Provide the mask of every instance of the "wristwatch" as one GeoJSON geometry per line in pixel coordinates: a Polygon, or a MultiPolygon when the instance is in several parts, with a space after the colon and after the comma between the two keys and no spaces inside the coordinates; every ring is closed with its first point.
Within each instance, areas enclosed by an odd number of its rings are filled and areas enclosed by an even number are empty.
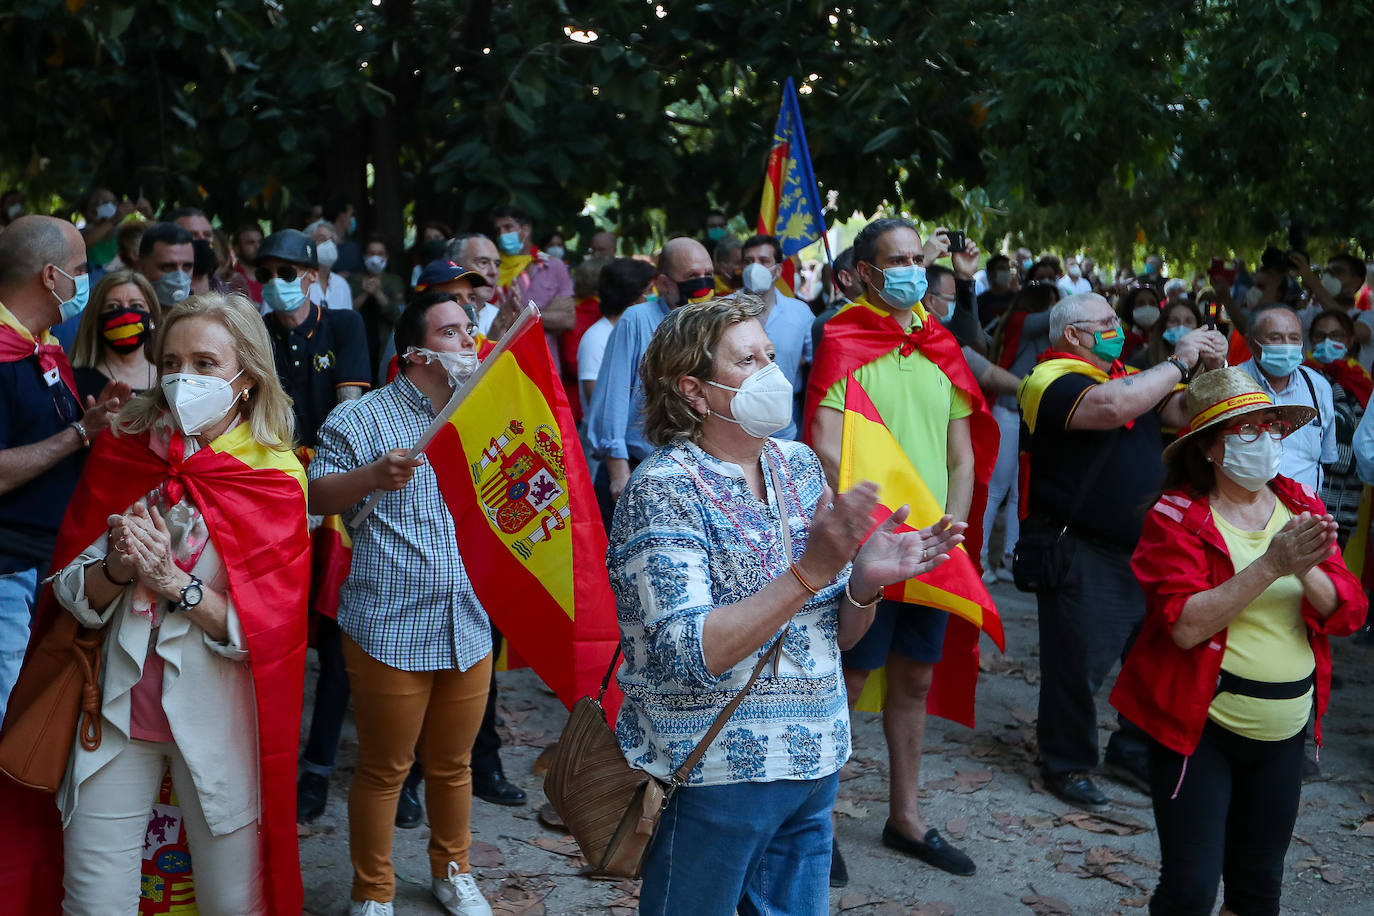
{"type": "Polygon", "coordinates": [[[1166,361],[1176,367],[1181,372],[1181,381],[1185,384],[1189,383],[1193,374],[1191,370],[1179,357],[1170,355],[1166,361]]]}
{"type": "Polygon", "coordinates": [[[179,602],[171,607],[171,611],[188,611],[198,606],[203,599],[203,582],[191,574],[189,583],[181,589],[179,602]]]}

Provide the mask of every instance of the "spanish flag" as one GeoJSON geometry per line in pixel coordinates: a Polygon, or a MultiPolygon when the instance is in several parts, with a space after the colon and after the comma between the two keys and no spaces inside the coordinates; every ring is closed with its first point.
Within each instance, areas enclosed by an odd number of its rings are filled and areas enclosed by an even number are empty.
{"type": "MultiPolygon", "coordinates": [[[[595,694],[620,634],[605,565],[607,543],[570,408],[547,347],[540,319],[520,322],[482,366],[480,375],[425,449],[455,523],[467,573],[482,604],[511,647],[569,707],[582,696],[595,694]]],[[[603,702],[612,723],[621,700],[618,690],[603,702]]]]}

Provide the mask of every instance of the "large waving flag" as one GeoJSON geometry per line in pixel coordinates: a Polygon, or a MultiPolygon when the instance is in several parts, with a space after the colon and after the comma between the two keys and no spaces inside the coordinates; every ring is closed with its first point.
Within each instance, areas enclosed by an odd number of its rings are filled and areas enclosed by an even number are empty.
{"type": "MultiPolygon", "coordinates": [[[[944,511],[885,424],[874,403],[852,372],[847,379],[841,458],[838,481],[840,492],[845,492],[858,482],[868,480],[878,484],[880,504],[875,511],[875,523],[905,503],[910,506],[910,514],[899,530],[913,530],[932,525],[944,515],[944,511]]],[[[952,657],[976,648],[978,630],[986,632],[1002,652],[1006,650],[1001,619],[973,561],[961,546],[947,561],[925,575],[886,587],[884,597],[893,600],[943,609],[952,615],[948,631],[946,653],[952,657]]],[[[953,685],[941,697],[931,696],[932,711],[972,726],[977,668],[974,664],[958,686],[953,685]]],[[[875,671],[868,680],[857,707],[872,711],[880,710],[886,691],[885,674],[875,671]]]]}
{"type": "MultiPolygon", "coordinates": [[[[570,707],[580,696],[595,695],[619,635],[605,563],[607,545],[589,475],[567,399],[551,359],[540,319],[530,310],[486,360],[425,449],[457,528],[466,570],[481,603],[514,652],[570,707]]],[[[614,691],[603,702],[612,723],[622,695],[614,691]]]]}
{"type": "Polygon", "coordinates": [[[794,267],[791,258],[805,248],[825,238],[821,201],[807,144],[794,82],[790,76],[786,81],[766,171],[757,229],[759,233],[778,237],[786,263],[783,276],[790,288],[794,267]]]}

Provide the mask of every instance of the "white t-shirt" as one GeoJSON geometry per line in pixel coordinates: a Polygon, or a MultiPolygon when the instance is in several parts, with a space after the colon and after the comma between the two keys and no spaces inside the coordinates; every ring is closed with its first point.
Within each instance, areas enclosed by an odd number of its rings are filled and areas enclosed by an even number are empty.
{"type": "Polygon", "coordinates": [[[317,305],[321,304],[323,298],[329,309],[353,309],[353,298],[348,282],[336,273],[331,272],[329,276],[328,291],[322,295],[321,288],[318,282],[311,285],[309,293],[309,301],[313,304],[317,305]]]}
{"type": "Polygon", "coordinates": [[[579,381],[596,381],[608,340],[614,326],[610,320],[603,316],[585,331],[580,341],[577,353],[579,381]]]}
{"type": "Polygon", "coordinates": [[[491,303],[486,303],[478,312],[477,318],[478,330],[483,336],[488,336],[492,324],[499,311],[499,307],[491,303]]]}
{"type": "Polygon", "coordinates": [[[1066,275],[1058,279],[1057,284],[1062,296],[1066,297],[1075,294],[1092,292],[1092,285],[1088,280],[1081,277],[1075,281],[1066,275]]]}

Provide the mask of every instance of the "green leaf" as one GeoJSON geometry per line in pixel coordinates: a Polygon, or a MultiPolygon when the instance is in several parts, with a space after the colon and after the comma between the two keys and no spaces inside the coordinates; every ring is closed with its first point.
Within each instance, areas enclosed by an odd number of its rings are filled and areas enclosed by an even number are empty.
{"type": "Polygon", "coordinates": [[[902,128],[898,127],[888,127],[870,140],[862,149],[862,154],[868,154],[883,148],[899,137],[902,132],[902,128]]]}
{"type": "Polygon", "coordinates": [[[506,102],[503,107],[507,117],[525,134],[534,134],[536,130],[535,124],[528,114],[527,114],[512,102],[506,102]]]}

